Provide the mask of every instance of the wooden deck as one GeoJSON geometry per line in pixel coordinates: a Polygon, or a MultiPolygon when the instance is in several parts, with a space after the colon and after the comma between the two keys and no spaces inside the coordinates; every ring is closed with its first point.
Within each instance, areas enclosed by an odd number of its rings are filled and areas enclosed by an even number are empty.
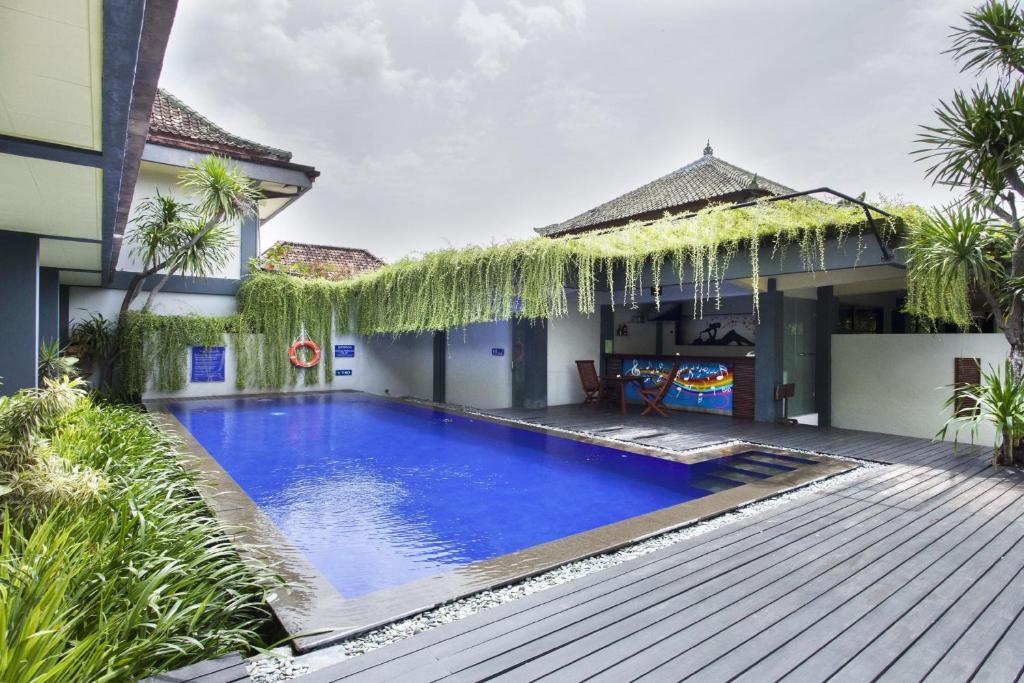
{"type": "Polygon", "coordinates": [[[248,674],[245,661],[239,654],[235,653],[218,658],[197,663],[172,671],[145,678],[137,683],[245,683],[251,680],[248,674]]]}
{"type": "Polygon", "coordinates": [[[842,487],[809,495],[656,552],[438,628],[301,678],[304,683],[335,681],[534,680],[767,681],[774,680],[1009,681],[1021,678],[1024,660],[1024,479],[1019,472],[993,469],[983,449],[954,456],[950,444],[860,432],[752,423],[718,417],[678,414],[668,419],[625,417],[573,406],[530,412],[501,411],[505,416],[657,446],[681,449],[734,439],[857,457],[892,464],[866,472],[842,487]]]}

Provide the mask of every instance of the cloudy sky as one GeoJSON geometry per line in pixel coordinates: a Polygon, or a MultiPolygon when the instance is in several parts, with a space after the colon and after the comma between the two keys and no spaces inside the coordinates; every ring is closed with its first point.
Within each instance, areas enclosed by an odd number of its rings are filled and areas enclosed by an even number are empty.
{"type": "Polygon", "coordinates": [[[962,0],[629,0],[366,0],[181,0],[160,84],[233,133],[293,151],[295,161],[316,166],[323,173],[310,193],[264,227],[263,245],[279,238],[367,248],[388,260],[450,245],[479,244],[532,235],[532,228],[561,221],[697,159],[709,137],[718,157],[798,189],[826,184],[849,193],[883,194],[926,203],[944,202],[948,195],[923,179],[924,166],[910,157],[917,124],[930,121],[933,104],[967,82],[943,54],[949,27],[970,4],[962,0]]]}

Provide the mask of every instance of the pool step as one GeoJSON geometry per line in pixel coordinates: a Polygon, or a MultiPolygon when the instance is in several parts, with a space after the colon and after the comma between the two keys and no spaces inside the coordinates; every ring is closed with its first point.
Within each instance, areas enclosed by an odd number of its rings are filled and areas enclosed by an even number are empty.
{"type": "Polygon", "coordinates": [[[738,480],[712,474],[705,474],[693,480],[692,484],[697,487],[714,493],[734,488],[749,482],[738,480]]]}
{"type": "Polygon", "coordinates": [[[718,476],[732,480],[736,480],[745,483],[755,482],[766,478],[771,475],[756,471],[752,469],[745,469],[736,466],[730,461],[730,465],[722,465],[716,468],[713,472],[714,476],[718,476]]]}
{"type": "Polygon", "coordinates": [[[757,451],[753,451],[748,453],[743,453],[741,457],[755,460],[761,462],[784,465],[790,464],[790,469],[795,469],[794,466],[813,465],[818,464],[818,461],[789,455],[757,451]]]}
{"type": "Polygon", "coordinates": [[[715,467],[693,480],[694,485],[707,491],[716,492],[730,489],[741,485],[758,482],[773,476],[792,471],[797,468],[797,463],[813,464],[813,461],[791,456],[760,452],[748,452],[725,458],[718,462],[715,467]]]}
{"type": "Polygon", "coordinates": [[[762,460],[757,460],[743,456],[738,456],[730,461],[730,464],[749,470],[763,473],[769,476],[791,471],[795,469],[792,464],[781,464],[777,462],[769,462],[762,460]]]}

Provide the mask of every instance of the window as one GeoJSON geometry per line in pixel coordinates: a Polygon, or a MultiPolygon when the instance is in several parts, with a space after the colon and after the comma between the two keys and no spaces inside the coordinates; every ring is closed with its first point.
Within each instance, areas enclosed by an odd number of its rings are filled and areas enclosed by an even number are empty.
{"type": "Polygon", "coordinates": [[[847,334],[867,334],[882,333],[884,329],[884,309],[880,307],[868,307],[848,306],[840,305],[839,310],[838,333],[847,334]]]}

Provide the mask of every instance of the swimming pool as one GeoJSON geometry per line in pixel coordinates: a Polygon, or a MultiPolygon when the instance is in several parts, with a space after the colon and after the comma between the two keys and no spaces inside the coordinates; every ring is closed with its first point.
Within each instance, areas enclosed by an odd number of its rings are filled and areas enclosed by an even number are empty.
{"type": "MultiPolygon", "coordinates": [[[[168,404],[167,408],[219,465],[290,540],[345,600],[395,595],[405,586],[420,585],[473,568],[492,567],[510,557],[534,557],[538,549],[601,533],[623,523],[741,487],[760,484],[820,462],[806,457],[751,450],[689,464],[424,406],[351,392],[222,400],[196,400],[168,404]]],[[[491,572],[494,584],[504,579],[491,572]]]]}

